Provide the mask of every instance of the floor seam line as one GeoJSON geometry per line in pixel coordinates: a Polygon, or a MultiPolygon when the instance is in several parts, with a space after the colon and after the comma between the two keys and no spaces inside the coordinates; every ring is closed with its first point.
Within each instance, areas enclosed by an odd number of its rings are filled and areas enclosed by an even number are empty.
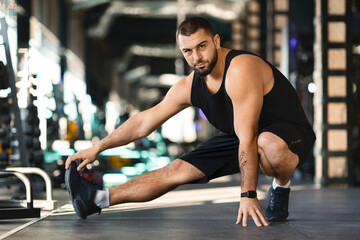
{"type": "Polygon", "coordinates": [[[304,235],[310,239],[314,239],[306,233],[300,230],[288,222],[286,222],[286,224],[293,228],[294,229],[296,229],[294,230],[304,235]]]}
{"type": "Polygon", "coordinates": [[[39,218],[34,219],[29,222],[26,223],[7,232],[2,235],[0,235],[0,240],[2,240],[30,226],[37,222],[38,222],[52,215],[60,210],[62,208],[57,208],[59,209],[56,209],[47,214],[44,215],[39,218]]]}

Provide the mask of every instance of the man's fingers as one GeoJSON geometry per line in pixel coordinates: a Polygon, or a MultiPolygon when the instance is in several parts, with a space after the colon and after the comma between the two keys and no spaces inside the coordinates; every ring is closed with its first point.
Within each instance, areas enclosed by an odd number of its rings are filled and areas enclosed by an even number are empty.
{"type": "Polygon", "coordinates": [[[82,161],[82,157],[83,158],[79,152],[77,153],[76,153],[68,157],[65,164],[65,169],[68,169],[70,166],[72,162],[79,160],[77,170],[80,171],[87,163],[84,162],[86,161],[82,161]]]}
{"type": "Polygon", "coordinates": [[[65,163],[65,169],[68,169],[69,168],[71,163],[76,160],[75,156],[73,155],[72,155],[68,157],[65,163]]]}
{"type": "Polygon", "coordinates": [[[237,219],[236,224],[240,224],[242,219],[242,215],[243,215],[241,211],[239,211],[237,219]]]}
{"type": "Polygon", "coordinates": [[[79,171],[85,167],[88,163],[87,161],[80,161],[82,162],[78,165],[77,170],[78,171],[79,171]]]}
{"type": "Polygon", "coordinates": [[[242,223],[243,227],[247,227],[248,215],[248,214],[246,211],[243,215],[242,223]]]}
{"type": "Polygon", "coordinates": [[[262,211],[261,210],[257,210],[257,213],[260,218],[260,219],[262,222],[264,226],[269,226],[270,224],[266,219],[262,211]]]}
{"type": "Polygon", "coordinates": [[[259,219],[258,215],[256,211],[252,211],[251,215],[253,219],[253,220],[257,226],[257,227],[261,227],[262,225],[259,220],[259,219]]]}

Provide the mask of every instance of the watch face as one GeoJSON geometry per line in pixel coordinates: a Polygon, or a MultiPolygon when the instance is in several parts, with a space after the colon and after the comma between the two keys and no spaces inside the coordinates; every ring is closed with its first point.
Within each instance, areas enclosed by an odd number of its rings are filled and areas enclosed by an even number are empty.
{"type": "Polygon", "coordinates": [[[249,191],[248,193],[248,197],[251,198],[256,198],[257,196],[256,192],[254,191],[249,191]]]}
{"type": "Polygon", "coordinates": [[[249,191],[247,192],[241,193],[241,197],[256,198],[257,196],[257,195],[256,191],[249,191]]]}

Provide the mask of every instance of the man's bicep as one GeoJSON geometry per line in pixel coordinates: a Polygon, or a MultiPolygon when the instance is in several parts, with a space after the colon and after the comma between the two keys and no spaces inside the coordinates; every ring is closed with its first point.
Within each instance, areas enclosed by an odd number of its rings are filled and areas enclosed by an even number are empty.
{"type": "Polygon", "coordinates": [[[253,94],[248,94],[244,97],[233,103],[234,109],[234,128],[235,132],[239,138],[253,138],[257,133],[258,124],[262,105],[262,97],[255,93],[253,94]]]}
{"type": "Polygon", "coordinates": [[[248,135],[256,134],[261,110],[263,102],[263,92],[261,84],[259,83],[257,79],[253,79],[249,80],[244,79],[234,84],[233,84],[229,90],[229,95],[231,99],[233,104],[234,120],[234,129],[239,138],[245,137],[249,137],[248,135]]]}

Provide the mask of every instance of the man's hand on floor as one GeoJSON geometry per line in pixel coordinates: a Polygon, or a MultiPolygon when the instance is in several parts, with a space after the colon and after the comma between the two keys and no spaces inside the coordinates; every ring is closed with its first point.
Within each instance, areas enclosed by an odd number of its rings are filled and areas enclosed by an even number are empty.
{"type": "Polygon", "coordinates": [[[240,224],[242,222],[243,227],[246,227],[249,216],[251,216],[255,223],[258,227],[265,226],[269,226],[270,224],[266,219],[262,210],[261,209],[259,201],[257,198],[242,198],[240,204],[239,208],[237,221],[236,224],[240,224]]]}

